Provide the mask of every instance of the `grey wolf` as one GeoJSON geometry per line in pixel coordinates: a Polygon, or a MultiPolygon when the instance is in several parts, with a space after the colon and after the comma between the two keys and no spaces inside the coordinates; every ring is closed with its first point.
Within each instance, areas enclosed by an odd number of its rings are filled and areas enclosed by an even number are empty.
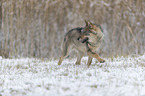
{"type": "Polygon", "coordinates": [[[62,54],[59,60],[58,65],[61,65],[62,61],[66,58],[73,49],[77,52],[78,56],[77,55],[77,60],[75,64],[79,65],[81,63],[81,59],[86,52],[87,54],[89,56],[88,58],[88,63],[87,61],[88,68],[91,64],[92,60],[92,58],[96,58],[100,63],[102,63],[106,61],[100,57],[97,53],[97,51],[101,44],[102,39],[103,41],[103,35],[104,37],[102,30],[102,28],[98,25],[97,25],[85,20],[86,26],[84,27],[79,27],[72,29],[68,32],[66,33],[62,44],[62,49],[61,47],[62,54]]]}

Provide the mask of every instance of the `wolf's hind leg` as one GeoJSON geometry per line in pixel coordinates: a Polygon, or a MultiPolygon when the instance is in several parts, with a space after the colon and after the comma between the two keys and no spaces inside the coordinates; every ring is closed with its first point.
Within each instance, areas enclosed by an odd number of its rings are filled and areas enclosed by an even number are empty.
{"type": "Polygon", "coordinates": [[[62,65],[61,64],[64,58],[62,55],[59,59],[58,65],[62,65]]]}
{"type": "Polygon", "coordinates": [[[71,44],[70,44],[67,42],[65,42],[62,49],[62,55],[59,60],[58,65],[61,65],[62,61],[67,57],[68,57],[70,51],[72,47],[71,44]]]}
{"type": "Polygon", "coordinates": [[[90,66],[93,58],[92,57],[88,57],[88,63],[87,61],[88,68],[90,66]]]}
{"type": "Polygon", "coordinates": [[[75,64],[78,65],[82,64],[81,63],[81,60],[84,54],[83,52],[78,51],[77,54],[78,55],[77,60],[75,64]]]}

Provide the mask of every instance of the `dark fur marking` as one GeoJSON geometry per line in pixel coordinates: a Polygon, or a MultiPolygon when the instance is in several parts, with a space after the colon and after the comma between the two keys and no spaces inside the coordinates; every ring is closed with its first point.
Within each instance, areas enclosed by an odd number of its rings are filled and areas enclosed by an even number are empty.
{"type": "MultiPolygon", "coordinates": [[[[81,27],[76,27],[78,28],[74,28],[70,30],[65,34],[64,41],[66,41],[66,37],[68,33],[72,32],[73,30],[77,30],[81,35],[81,30],[85,28],[81,27]]],[[[78,41],[79,39],[81,37],[78,37],[78,41]]]]}
{"type": "Polygon", "coordinates": [[[90,48],[86,51],[93,53],[91,54],[97,54],[94,52],[92,52],[90,48]]]}
{"type": "Polygon", "coordinates": [[[82,27],[79,27],[71,29],[68,33],[74,30],[77,30],[78,32],[82,32],[80,31],[84,28],[82,27]]]}
{"type": "Polygon", "coordinates": [[[90,39],[87,37],[84,39],[83,39],[82,43],[84,43],[88,41],[90,39]]]}
{"type": "Polygon", "coordinates": [[[66,41],[66,37],[65,36],[64,41],[66,41]]]}

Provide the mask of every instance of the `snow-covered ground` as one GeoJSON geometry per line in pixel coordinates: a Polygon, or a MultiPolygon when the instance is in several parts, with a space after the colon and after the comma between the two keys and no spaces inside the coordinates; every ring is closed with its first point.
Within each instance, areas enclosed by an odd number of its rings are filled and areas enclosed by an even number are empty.
{"type": "Polygon", "coordinates": [[[60,67],[57,64],[58,60],[36,59],[25,58],[19,59],[6,59],[0,58],[0,96],[145,96],[145,55],[141,55],[143,56],[132,57],[130,56],[126,57],[110,58],[106,58],[106,62],[104,64],[96,63],[96,61],[94,58],[91,67],[87,69],[86,61],[87,63],[87,57],[82,58],[82,64],[80,65],[76,65],[74,64],[76,59],[65,59],[60,67]]]}

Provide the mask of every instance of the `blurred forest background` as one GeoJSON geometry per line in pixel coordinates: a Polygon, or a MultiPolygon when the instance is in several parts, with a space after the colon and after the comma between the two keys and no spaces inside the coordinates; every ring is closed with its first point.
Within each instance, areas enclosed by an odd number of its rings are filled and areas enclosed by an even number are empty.
{"type": "Polygon", "coordinates": [[[85,24],[84,19],[85,19],[97,24],[100,24],[104,31],[105,38],[103,43],[99,51],[98,51],[101,56],[105,57],[118,55],[139,54],[143,54],[145,51],[145,0],[0,0],[0,55],[7,57],[33,57],[44,58],[42,57],[51,58],[58,58],[61,54],[61,44],[64,37],[64,34],[73,28],[83,26],[84,28],[85,24]]]}

